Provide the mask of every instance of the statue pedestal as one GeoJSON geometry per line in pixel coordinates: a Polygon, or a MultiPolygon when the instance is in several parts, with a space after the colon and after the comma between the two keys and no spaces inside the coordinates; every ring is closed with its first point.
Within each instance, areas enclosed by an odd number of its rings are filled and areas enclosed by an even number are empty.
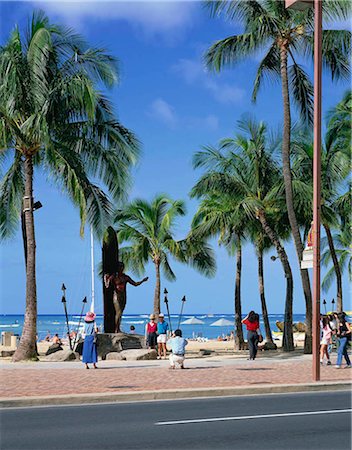
{"type": "Polygon", "coordinates": [[[105,361],[107,353],[117,352],[121,352],[125,350],[145,349],[144,336],[141,335],[120,333],[97,333],[97,347],[98,355],[105,361]]]}

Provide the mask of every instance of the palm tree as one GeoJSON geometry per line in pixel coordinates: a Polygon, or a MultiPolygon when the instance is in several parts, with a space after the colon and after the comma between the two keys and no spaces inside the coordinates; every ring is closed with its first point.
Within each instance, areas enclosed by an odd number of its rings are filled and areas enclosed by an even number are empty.
{"type": "Polygon", "coordinates": [[[264,325],[266,341],[266,346],[271,349],[276,349],[277,347],[273,340],[272,335],[269,319],[267,307],[265,294],[264,271],[264,251],[269,249],[273,246],[269,238],[264,234],[262,229],[260,225],[257,220],[252,221],[250,234],[251,240],[255,246],[258,264],[258,280],[259,292],[261,303],[262,313],[264,325]]]}
{"type": "Polygon", "coordinates": [[[175,223],[177,218],[185,215],[186,209],[183,200],[172,200],[164,195],[157,195],[150,203],[140,199],[135,200],[129,204],[122,210],[117,211],[116,220],[118,224],[118,236],[120,242],[126,242],[130,244],[120,249],[121,260],[138,275],[144,273],[146,264],[151,260],[154,264],[156,275],[156,282],[154,296],[154,314],[160,314],[161,268],[166,279],[170,281],[176,280],[176,276],[170,265],[170,257],[180,262],[189,264],[207,276],[212,276],[215,272],[215,262],[212,250],[202,241],[192,236],[182,240],[175,240],[175,223]]]}
{"type": "MultiPolygon", "coordinates": [[[[351,225],[337,231],[330,236],[334,244],[335,252],[339,267],[342,273],[347,270],[350,283],[352,280],[352,247],[351,245],[352,239],[351,225]]],[[[327,238],[322,238],[322,247],[323,251],[321,261],[324,266],[328,266],[332,259],[332,255],[327,238]]],[[[335,275],[335,267],[334,262],[332,266],[324,277],[322,285],[323,289],[328,290],[335,275]]]]}
{"type": "MultiPolygon", "coordinates": [[[[215,191],[202,196],[203,198],[192,222],[192,235],[203,239],[207,239],[219,235],[218,241],[219,245],[224,245],[231,257],[236,251],[236,264],[235,287],[234,301],[235,319],[235,349],[240,350],[244,349],[244,341],[242,323],[241,286],[242,264],[242,244],[245,237],[245,232],[247,223],[245,214],[236,205],[232,197],[225,194],[219,196],[215,191]]],[[[196,158],[195,163],[197,164],[196,158]]]]}
{"type": "MultiPolygon", "coordinates": [[[[350,173],[350,148],[347,144],[347,123],[351,124],[351,115],[343,120],[339,112],[340,122],[330,115],[324,143],[321,150],[321,179],[322,203],[321,207],[322,221],[326,234],[326,238],[333,263],[336,279],[337,295],[337,311],[343,311],[342,276],[334,246],[331,228],[340,227],[339,212],[342,212],[338,205],[341,201],[340,191],[350,173]]],[[[294,134],[292,145],[293,165],[293,186],[295,209],[297,214],[308,229],[311,221],[313,174],[313,145],[310,135],[306,132],[294,134]]]]}
{"type": "Polygon", "coordinates": [[[12,158],[10,166],[4,176],[0,188],[0,237],[4,238],[14,233],[22,209],[26,234],[26,308],[24,325],[20,344],[14,356],[15,361],[36,358],[36,328],[37,306],[36,279],[36,247],[33,210],[33,181],[34,169],[41,168],[60,188],[64,190],[79,209],[81,220],[81,234],[86,220],[94,227],[97,233],[101,233],[112,210],[111,203],[104,193],[90,178],[100,179],[114,198],[119,199],[129,181],[129,169],[136,159],[138,151],[138,143],[133,134],[116,121],[109,101],[101,92],[101,86],[111,87],[118,79],[116,60],[101,49],[89,48],[82,38],[69,29],[51,24],[43,12],[33,14],[25,39],[16,27],[6,43],[0,50],[0,142],[1,160],[12,158]]]}
{"type": "MultiPolygon", "coordinates": [[[[254,102],[265,77],[271,80],[281,80],[283,106],[283,120],[282,159],[287,211],[299,264],[302,258],[303,245],[298,221],[295,214],[290,161],[291,113],[290,96],[293,98],[301,114],[308,122],[312,121],[313,102],[312,97],[313,91],[311,83],[303,68],[297,61],[298,55],[311,56],[313,52],[314,12],[310,10],[304,12],[286,9],[284,0],[253,0],[249,1],[235,0],[207,0],[205,3],[213,17],[222,15],[229,21],[241,20],[245,31],[239,35],[234,35],[216,42],[210,47],[205,56],[207,67],[220,72],[224,66],[232,65],[261,51],[265,50],[265,55],[259,65],[254,85],[252,98],[254,102]]],[[[349,80],[349,64],[351,33],[346,30],[323,30],[323,63],[330,71],[333,79],[345,78],[349,80]]],[[[307,328],[305,346],[305,352],[311,352],[311,339],[312,301],[309,277],[307,269],[300,269],[303,289],[305,295],[307,328]]],[[[323,14],[325,19],[347,19],[350,9],[349,2],[341,1],[323,1],[323,14]]]]}
{"type": "Polygon", "coordinates": [[[219,149],[207,147],[202,151],[195,154],[194,161],[194,168],[201,167],[205,169],[205,173],[193,188],[191,195],[197,198],[214,193],[220,197],[226,195],[232,198],[232,204],[236,203],[236,207],[245,214],[249,222],[255,219],[259,221],[263,231],[269,238],[276,249],[284,270],[286,281],[285,324],[283,343],[284,351],[292,351],[294,347],[293,343],[292,318],[293,283],[292,272],[287,255],[275,228],[277,223],[285,223],[285,210],[283,200],[274,193],[273,189],[279,181],[281,174],[278,166],[272,155],[278,143],[274,141],[270,150],[269,147],[266,126],[262,123],[258,123],[251,119],[239,121],[239,128],[246,134],[222,140],[219,149]]]}

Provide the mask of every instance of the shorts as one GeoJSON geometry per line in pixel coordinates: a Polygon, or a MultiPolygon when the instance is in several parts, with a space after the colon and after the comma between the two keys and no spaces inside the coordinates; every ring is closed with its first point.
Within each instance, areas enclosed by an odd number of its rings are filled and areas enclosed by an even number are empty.
{"type": "Polygon", "coordinates": [[[159,336],[158,334],[157,341],[158,345],[159,343],[162,344],[166,344],[167,340],[167,335],[165,334],[160,334],[159,336]]]}
{"type": "Polygon", "coordinates": [[[322,339],[321,341],[321,345],[328,345],[331,343],[326,340],[327,339],[322,339]]]}

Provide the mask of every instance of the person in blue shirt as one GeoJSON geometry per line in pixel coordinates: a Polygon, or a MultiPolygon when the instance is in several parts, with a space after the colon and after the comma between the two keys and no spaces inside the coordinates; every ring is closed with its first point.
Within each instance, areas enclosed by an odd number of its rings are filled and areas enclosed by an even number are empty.
{"type": "Polygon", "coordinates": [[[189,342],[182,337],[182,331],[179,329],[177,329],[174,334],[174,337],[169,341],[171,348],[172,352],[169,357],[170,363],[170,368],[175,369],[176,364],[180,366],[181,369],[184,369],[185,352],[185,348],[189,342]]]}
{"type": "Polygon", "coordinates": [[[166,358],[166,345],[167,339],[168,325],[166,321],[164,319],[164,315],[165,314],[161,313],[159,315],[157,327],[157,333],[158,355],[158,359],[162,359],[162,356],[165,360],[166,358]]]}

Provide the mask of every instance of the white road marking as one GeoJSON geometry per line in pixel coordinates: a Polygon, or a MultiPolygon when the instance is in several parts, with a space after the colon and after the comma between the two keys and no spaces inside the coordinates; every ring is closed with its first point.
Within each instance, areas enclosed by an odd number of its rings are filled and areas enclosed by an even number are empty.
{"type": "Polygon", "coordinates": [[[154,424],[158,426],[165,425],[173,425],[184,424],[197,423],[214,422],[225,421],[246,420],[255,419],[270,418],[285,417],[300,416],[317,415],[330,414],[347,413],[352,411],[352,409],[340,409],[338,410],[312,411],[308,411],[287,413],[268,414],[247,416],[222,417],[199,419],[180,420],[174,421],[157,422],[154,424]]]}

